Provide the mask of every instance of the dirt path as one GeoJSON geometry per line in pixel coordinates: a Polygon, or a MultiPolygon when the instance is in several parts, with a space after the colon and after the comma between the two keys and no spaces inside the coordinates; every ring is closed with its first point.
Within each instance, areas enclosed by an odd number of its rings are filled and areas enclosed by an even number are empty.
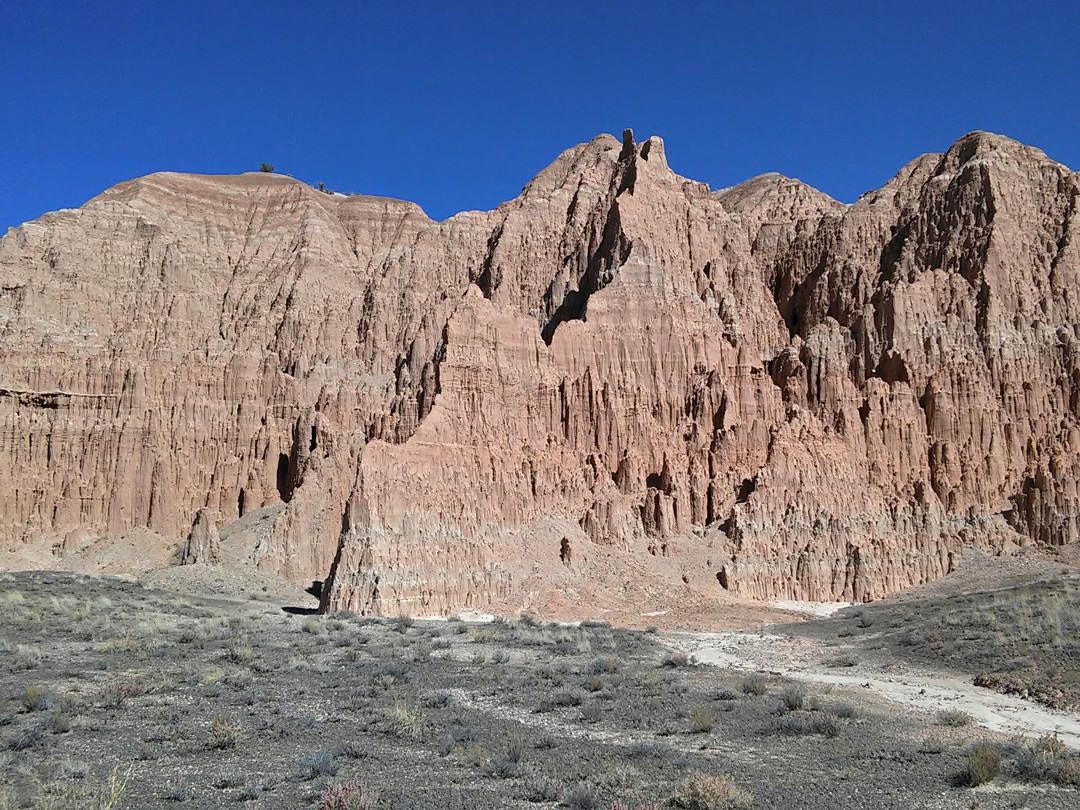
{"type": "Polygon", "coordinates": [[[959,710],[970,714],[979,725],[998,732],[1031,736],[1055,734],[1070,747],[1080,748],[1080,716],[1050,709],[1020,698],[977,687],[959,678],[908,667],[899,667],[889,672],[863,665],[843,670],[821,670],[819,661],[844,653],[842,647],[827,647],[813,640],[783,635],[744,632],[669,634],[667,638],[674,648],[695,656],[700,663],[719,667],[755,670],[813,682],[860,688],[894,702],[926,711],[959,710]]]}

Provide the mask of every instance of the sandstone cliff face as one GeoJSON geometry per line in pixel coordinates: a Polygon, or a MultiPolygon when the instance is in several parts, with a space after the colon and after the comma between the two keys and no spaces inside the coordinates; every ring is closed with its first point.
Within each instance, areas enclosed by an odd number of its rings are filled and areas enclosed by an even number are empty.
{"type": "Polygon", "coordinates": [[[10,550],[64,543],[73,531],[104,536],[137,526],[204,545],[196,511],[211,510],[221,526],[256,508],[285,503],[250,555],[259,566],[299,581],[327,577],[322,606],[386,613],[431,613],[511,597],[529,572],[561,570],[587,577],[590,555],[614,550],[631,570],[644,558],[667,559],[716,591],[768,598],[869,599],[941,576],[966,544],[992,550],[1027,542],[1058,544],[1076,539],[1080,388],[1077,217],[1080,177],[1039,152],[999,136],[973,132],[942,155],[921,156],[881,189],[846,207],[794,180],[770,174],[718,193],[670,171],[661,140],[601,137],[565,152],[508,204],[436,223],[408,202],[325,194],[283,177],[155,175],[120,185],[74,211],[57,212],[8,232],[0,248],[0,538],[10,550]]]}

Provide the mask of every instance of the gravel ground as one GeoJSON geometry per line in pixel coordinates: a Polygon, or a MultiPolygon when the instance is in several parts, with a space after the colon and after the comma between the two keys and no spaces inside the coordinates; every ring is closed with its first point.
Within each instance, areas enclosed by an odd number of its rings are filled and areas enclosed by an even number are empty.
{"type": "MultiPolygon", "coordinates": [[[[1036,746],[935,712],[897,706],[861,687],[804,682],[795,674],[770,674],[770,660],[747,661],[747,669],[699,665],[678,649],[686,636],[624,630],[593,622],[575,626],[541,624],[526,617],[491,622],[379,620],[344,614],[314,617],[264,595],[241,600],[186,595],[119,579],[73,574],[27,572],[0,576],[0,808],[12,807],[519,808],[943,808],[1077,807],[1080,794],[1070,783],[1077,757],[1050,739],[1036,746]]],[[[802,626],[851,620],[819,619],[802,626]]]]}

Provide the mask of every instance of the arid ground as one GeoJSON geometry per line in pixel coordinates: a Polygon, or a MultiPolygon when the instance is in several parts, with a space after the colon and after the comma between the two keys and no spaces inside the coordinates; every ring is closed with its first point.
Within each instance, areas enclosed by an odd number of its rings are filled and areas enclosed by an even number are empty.
{"type": "Polygon", "coordinates": [[[109,577],[51,572],[1,574],[0,807],[7,807],[524,808],[1017,808],[1075,808],[1080,801],[1080,718],[1077,714],[1080,582],[1070,574],[1025,582],[1021,574],[984,591],[904,597],[790,624],[718,634],[623,629],[600,623],[548,624],[524,615],[511,621],[486,617],[416,620],[313,615],[311,606],[253,592],[245,599],[211,598],[109,577]]]}

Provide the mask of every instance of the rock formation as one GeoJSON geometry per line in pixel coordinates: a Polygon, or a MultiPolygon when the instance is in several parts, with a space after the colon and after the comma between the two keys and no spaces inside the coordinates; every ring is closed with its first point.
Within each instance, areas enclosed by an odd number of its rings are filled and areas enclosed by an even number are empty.
{"type": "Polygon", "coordinates": [[[206,509],[199,509],[186,541],[181,560],[181,564],[186,565],[201,563],[216,564],[222,562],[220,539],[215,519],[211,512],[206,509]]]}
{"type": "Polygon", "coordinates": [[[988,133],[971,133],[945,152],[915,159],[881,189],[845,206],[795,180],[769,174],[718,192],[670,171],[660,138],[635,143],[628,131],[622,141],[603,135],[564,153],[509,203],[434,223],[413,203],[324,193],[286,177],[157,174],[118,185],[76,210],[59,211],[13,229],[0,242],[0,542],[11,552],[62,543],[74,529],[102,537],[138,526],[179,539],[206,508],[226,523],[258,508],[284,504],[249,555],[259,567],[300,582],[325,578],[323,608],[425,614],[479,605],[515,592],[524,571],[548,569],[586,577],[593,550],[616,551],[629,569],[645,556],[677,561],[685,579],[751,597],[866,600],[942,576],[965,545],[995,551],[1025,543],[1060,544],[1076,539],[1080,512],[1079,176],[1034,149],[988,133]]]}

